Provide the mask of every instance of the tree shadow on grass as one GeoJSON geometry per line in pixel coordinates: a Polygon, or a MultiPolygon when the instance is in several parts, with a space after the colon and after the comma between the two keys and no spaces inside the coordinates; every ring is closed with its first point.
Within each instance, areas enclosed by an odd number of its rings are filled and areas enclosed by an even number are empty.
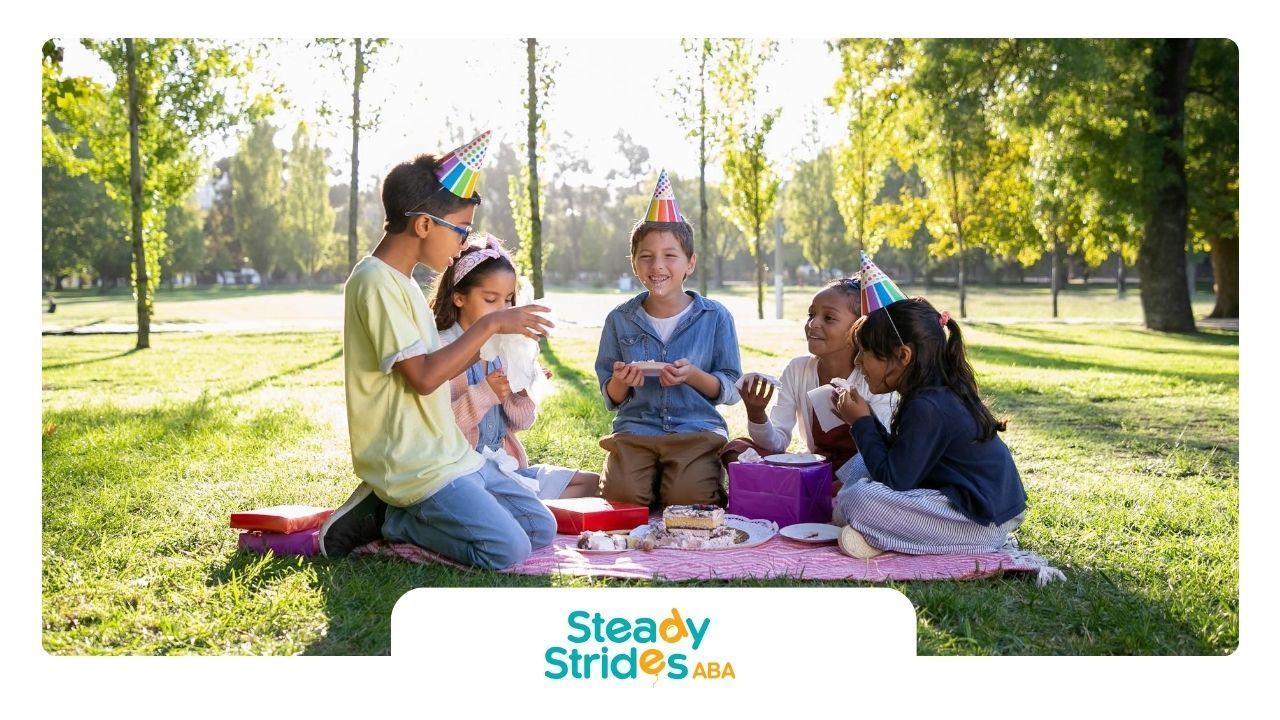
{"type": "Polygon", "coordinates": [[[998,335],[1051,345],[1082,345],[1124,350],[1135,350],[1146,353],[1159,354],[1184,354],[1190,351],[1185,348],[1160,348],[1144,347],[1143,343],[1167,339],[1226,349],[1239,346],[1239,338],[1237,333],[1205,332],[1170,335],[1136,328],[1104,326],[1109,334],[1122,331],[1131,336],[1134,342],[1130,344],[1108,343],[1096,338],[1078,339],[1064,335],[1061,330],[1025,326],[978,322],[968,323],[986,332],[998,335]]]}
{"type": "Polygon", "coordinates": [[[220,392],[219,396],[228,397],[247,394],[274,381],[310,370],[341,357],[343,353],[342,348],[338,348],[332,355],[282,370],[278,372],[241,385],[230,387],[220,392]]]}
{"type": "Polygon", "coordinates": [[[571,386],[574,392],[586,396],[599,393],[599,388],[594,385],[594,377],[572,366],[565,364],[559,357],[550,343],[545,343],[541,351],[541,357],[553,372],[556,379],[562,380],[571,386]]]}
{"type": "Polygon", "coordinates": [[[1017,368],[1031,368],[1090,372],[1097,371],[1149,377],[1158,377],[1168,380],[1184,380],[1211,385],[1239,385],[1239,372],[1213,372],[1189,370],[1163,370],[1089,359],[1089,360],[1067,358],[1055,353],[986,345],[974,349],[973,356],[976,360],[1017,368]]]}
{"type": "Polygon", "coordinates": [[[83,359],[79,360],[47,365],[42,365],[42,372],[97,363],[130,356],[139,350],[135,347],[120,353],[83,359]]]}

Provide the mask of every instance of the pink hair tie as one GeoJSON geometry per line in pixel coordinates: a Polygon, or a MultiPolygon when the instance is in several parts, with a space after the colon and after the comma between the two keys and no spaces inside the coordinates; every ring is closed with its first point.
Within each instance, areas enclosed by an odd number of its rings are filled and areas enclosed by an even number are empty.
{"type": "Polygon", "coordinates": [[[510,261],[510,256],[502,246],[497,238],[490,234],[486,234],[486,246],[482,249],[465,255],[455,264],[453,281],[456,286],[464,276],[485,260],[505,257],[510,261]]]}
{"type": "Polygon", "coordinates": [[[945,328],[949,324],[950,320],[950,315],[948,311],[943,311],[939,313],[939,326],[945,328]]]}

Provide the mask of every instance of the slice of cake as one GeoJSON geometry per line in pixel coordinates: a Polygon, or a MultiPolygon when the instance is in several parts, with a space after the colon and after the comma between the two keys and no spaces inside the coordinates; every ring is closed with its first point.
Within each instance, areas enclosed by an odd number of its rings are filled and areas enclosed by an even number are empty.
{"type": "Polygon", "coordinates": [[[579,549],[596,550],[623,550],[638,547],[638,543],[634,538],[597,531],[585,531],[580,534],[577,545],[579,549]]]}
{"type": "Polygon", "coordinates": [[[725,510],[717,505],[701,504],[694,505],[672,505],[665,508],[663,515],[663,524],[666,530],[674,533],[679,532],[706,537],[711,535],[717,528],[724,527],[725,510]]]}

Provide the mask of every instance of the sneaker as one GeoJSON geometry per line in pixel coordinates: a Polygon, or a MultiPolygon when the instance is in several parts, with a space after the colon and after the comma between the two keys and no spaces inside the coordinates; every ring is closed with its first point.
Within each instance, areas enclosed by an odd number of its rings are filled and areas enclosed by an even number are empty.
{"type": "Polygon", "coordinates": [[[362,482],[344,504],[333,512],[322,526],[319,535],[320,554],[330,558],[347,556],[353,549],[382,538],[381,530],[387,505],[376,496],[368,484],[362,482]]]}
{"type": "Polygon", "coordinates": [[[851,526],[846,526],[842,529],[839,539],[839,547],[844,554],[859,559],[870,559],[884,552],[870,545],[862,534],[851,526]]]}

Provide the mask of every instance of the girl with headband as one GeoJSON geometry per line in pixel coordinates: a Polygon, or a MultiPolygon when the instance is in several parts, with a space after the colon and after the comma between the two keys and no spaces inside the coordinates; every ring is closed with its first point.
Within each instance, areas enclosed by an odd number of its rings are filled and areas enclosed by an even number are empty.
{"type": "MultiPolygon", "coordinates": [[[[516,433],[530,428],[536,419],[536,405],[526,390],[512,392],[501,357],[491,361],[479,360],[450,381],[453,414],[466,439],[477,451],[501,454],[512,459],[515,473],[542,499],[599,496],[599,476],[595,473],[544,464],[530,465],[527,454],[516,433]]],[[[430,304],[442,343],[452,343],[484,316],[514,306],[518,275],[509,255],[494,236],[487,236],[483,247],[476,245],[468,247],[454,264],[439,276],[430,304]]]]}

